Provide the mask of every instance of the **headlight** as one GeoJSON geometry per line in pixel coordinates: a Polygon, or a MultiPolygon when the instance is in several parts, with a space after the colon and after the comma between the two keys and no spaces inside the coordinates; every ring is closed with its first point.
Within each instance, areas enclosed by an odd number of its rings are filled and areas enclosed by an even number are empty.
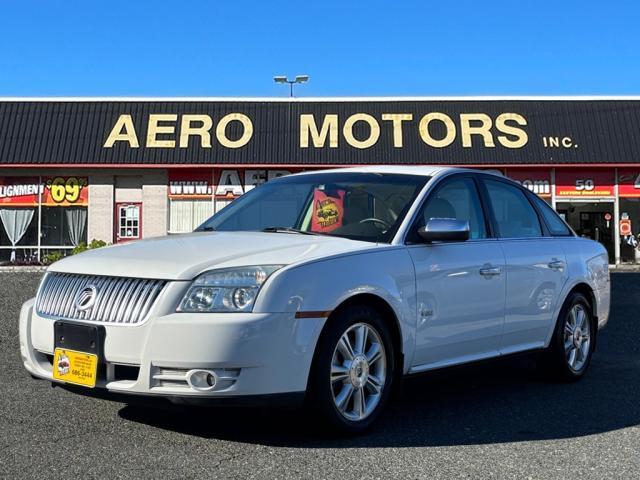
{"type": "Polygon", "coordinates": [[[179,312],[245,312],[252,311],[255,300],[261,286],[272,273],[279,269],[283,265],[267,265],[263,266],[254,266],[208,271],[196,278],[182,300],[177,310],[179,312]]]}

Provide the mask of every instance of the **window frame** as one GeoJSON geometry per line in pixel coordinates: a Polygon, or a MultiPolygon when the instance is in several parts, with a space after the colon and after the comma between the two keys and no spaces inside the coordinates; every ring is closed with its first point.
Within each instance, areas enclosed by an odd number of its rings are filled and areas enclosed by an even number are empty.
{"type": "Polygon", "coordinates": [[[484,198],[483,200],[489,213],[492,225],[494,226],[495,238],[502,240],[527,240],[544,238],[551,236],[546,224],[543,219],[541,214],[530,197],[533,193],[528,190],[517,183],[506,178],[488,174],[478,174],[479,179],[481,194],[484,198]],[[493,181],[505,184],[514,188],[523,193],[524,197],[531,207],[537,218],[541,233],[539,236],[521,237],[505,237],[501,236],[498,222],[495,215],[486,183],[488,181],[493,181]]]}
{"type": "Polygon", "coordinates": [[[416,229],[422,212],[425,206],[438,191],[446,186],[450,182],[462,179],[467,179],[471,181],[475,188],[476,193],[480,203],[480,211],[483,217],[486,235],[484,238],[470,239],[463,241],[442,242],[446,244],[451,244],[473,242],[478,242],[496,239],[496,231],[488,214],[486,199],[483,194],[482,190],[482,186],[475,172],[455,172],[438,179],[423,198],[419,200],[419,204],[412,217],[410,223],[410,227],[406,230],[403,241],[403,245],[424,245],[424,242],[416,239],[416,229]]]}
{"type": "Polygon", "coordinates": [[[545,236],[563,238],[572,237],[576,236],[575,232],[567,222],[561,218],[552,206],[547,204],[547,206],[558,218],[566,227],[568,232],[564,234],[557,234],[552,232],[547,223],[545,216],[543,212],[543,207],[538,205],[538,201],[546,203],[543,199],[539,197],[532,192],[527,190],[528,194],[531,196],[530,200],[537,212],[542,222],[545,227],[545,236]]]}
{"type": "MultiPolygon", "coordinates": [[[[143,202],[116,202],[114,212],[114,244],[119,244],[142,239],[143,237],[143,202]],[[120,211],[123,207],[138,207],[138,235],[135,237],[120,237],[120,211]]],[[[126,214],[125,219],[126,221],[126,214]]]]}

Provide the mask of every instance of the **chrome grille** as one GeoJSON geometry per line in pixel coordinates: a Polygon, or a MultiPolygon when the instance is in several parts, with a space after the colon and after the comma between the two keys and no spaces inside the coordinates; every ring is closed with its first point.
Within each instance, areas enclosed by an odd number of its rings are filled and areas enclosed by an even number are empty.
{"type": "Polygon", "coordinates": [[[36,304],[36,310],[39,315],[72,320],[85,320],[109,323],[126,324],[134,324],[139,323],[145,319],[166,283],[164,280],[128,278],[60,273],[47,273],[39,292],[36,304]],[[76,308],[76,300],[80,292],[94,286],[96,295],[92,306],[84,310],[76,308]]]}

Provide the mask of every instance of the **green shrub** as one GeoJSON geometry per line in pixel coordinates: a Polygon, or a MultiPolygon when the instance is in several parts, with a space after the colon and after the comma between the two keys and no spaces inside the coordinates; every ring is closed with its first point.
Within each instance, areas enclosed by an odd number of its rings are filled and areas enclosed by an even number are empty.
{"type": "Polygon", "coordinates": [[[104,247],[108,245],[105,241],[102,240],[92,239],[88,247],[90,249],[94,249],[104,247]]]}
{"type": "Polygon", "coordinates": [[[71,252],[72,256],[73,255],[84,252],[84,251],[92,249],[100,248],[109,245],[103,240],[92,239],[88,245],[84,242],[79,243],[76,247],[75,246],[71,252]]]}
{"type": "Polygon", "coordinates": [[[49,265],[63,258],[64,254],[60,251],[54,251],[48,253],[42,257],[42,263],[45,265],[49,265]]]}
{"type": "Polygon", "coordinates": [[[72,256],[73,255],[84,252],[85,251],[89,248],[85,242],[82,242],[75,246],[71,252],[72,256]]]}

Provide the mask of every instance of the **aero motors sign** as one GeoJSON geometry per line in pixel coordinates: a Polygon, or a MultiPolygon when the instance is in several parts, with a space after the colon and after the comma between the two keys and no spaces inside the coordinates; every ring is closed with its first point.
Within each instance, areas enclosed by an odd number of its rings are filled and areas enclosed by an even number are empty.
{"type": "MultiPolygon", "coordinates": [[[[512,112],[502,112],[494,118],[486,113],[463,113],[452,115],[441,112],[429,112],[418,116],[408,112],[385,112],[377,116],[360,112],[342,118],[337,114],[316,115],[307,113],[298,116],[298,139],[300,148],[337,148],[343,142],[355,149],[368,149],[377,144],[384,128],[391,136],[394,148],[403,148],[405,136],[413,135],[408,130],[412,129],[425,145],[434,148],[445,148],[457,142],[464,148],[471,148],[475,142],[489,148],[499,146],[510,149],[522,148],[529,141],[526,130],[527,120],[522,115],[512,112]]],[[[203,149],[211,149],[216,144],[224,148],[235,149],[246,146],[254,137],[254,124],[250,116],[239,112],[233,112],[216,119],[207,114],[149,114],[138,126],[130,113],[120,114],[102,146],[109,149],[120,143],[131,148],[148,148],[185,149],[196,146],[203,149]],[[140,131],[147,132],[141,139],[140,131]],[[235,134],[229,133],[235,128],[235,134]]],[[[572,147],[570,140],[566,148],[572,147]]]]}
{"type": "Polygon", "coordinates": [[[592,170],[582,169],[567,170],[563,169],[556,169],[556,197],[613,197],[615,181],[613,169],[604,170],[590,169],[592,170]]]}
{"type": "Polygon", "coordinates": [[[289,168],[294,165],[321,166],[386,164],[493,166],[520,166],[526,168],[582,164],[588,159],[598,159],[599,164],[637,164],[640,147],[640,100],[484,99],[338,99],[315,100],[238,99],[234,100],[174,100],[38,102],[0,101],[0,137],[8,140],[0,145],[0,163],[14,168],[21,165],[136,166],[205,166],[213,168],[289,168]]]}

